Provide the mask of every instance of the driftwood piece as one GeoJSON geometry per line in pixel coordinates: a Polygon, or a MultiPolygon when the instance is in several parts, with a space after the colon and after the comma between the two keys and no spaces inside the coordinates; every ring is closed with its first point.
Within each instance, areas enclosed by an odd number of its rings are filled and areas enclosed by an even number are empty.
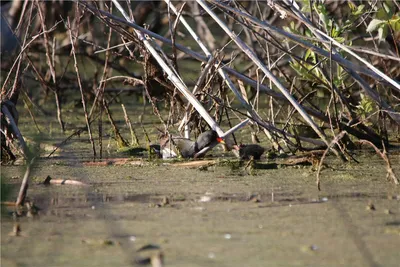
{"type": "Polygon", "coordinates": [[[147,165],[150,163],[142,160],[134,160],[127,158],[113,158],[115,159],[110,159],[101,161],[93,162],[84,162],[83,165],[86,166],[100,166],[98,167],[104,166],[108,166],[115,165],[120,166],[127,165],[142,166],[147,165]]]}
{"type": "Polygon", "coordinates": [[[219,161],[215,160],[196,160],[198,161],[180,162],[171,164],[170,166],[181,167],[190,167],[188,168],[200,167],[204,166],[213,165],[217,163],[219,161]]]}
{"type": "Polygon", "coordinates": [[[68,179],[54,179],[49,176],[48,175],[43,183],[45,185],[51,185],[49,184],[58,185],[73,185],[84,186],[88,186],[88,184],[76,180],[68,179]]]}

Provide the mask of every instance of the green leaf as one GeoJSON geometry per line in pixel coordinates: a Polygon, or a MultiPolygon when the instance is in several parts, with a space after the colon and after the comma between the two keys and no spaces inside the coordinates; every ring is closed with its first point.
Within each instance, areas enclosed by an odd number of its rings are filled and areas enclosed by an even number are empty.
{"type": "Polygon", "coordinates": [[[300,0],[299,2],[303,3],[301,4],[302,8],[301,11],[309,13],[307,12],[310,12],[310,0],[300,0]]]}
{"type": "Polygon", "coordinates": [[[342,43],[344,43],[345,42],[345,38],[343,37],[336,37],[334,38],[337,42],[342,43]]]}
{"type": "Polygon", "coordinates": [[[356,8],[356,7],[351,1],[346,2],[348,3],[348,5],[353,12],[356,8]]]}
{"type": "Polygon", "coordinates": [[[357,108],[356,113],[362,117],[362,118],[366,118],[368,115],[374,111],[374,103],[368,98],[365,95],[361,94],[361,99],[359,103],[360,104],[355,107],[357,108]]]}
{"type": "Polygon", "coordinates": [[[392,17],[393,13],[393,7],[390,7],[387,2],[383,2],[383,7],[388,17],[388,18],[392,17]]]}
{"type": "Polygon", "coordinates": [[[356,8],[358,9],[353,8],[351,14],[354,16],[358,16],[364,13],[364,11],[365,5],[360,5],[356,8]]]}
{"type": "Polygon", "coordinates": [[[371,32],[377,30],[381,25],[385,23],[385,21],[377,19],[373,19],[369,24],[366,31],[369,32],[371,32]]]}
{"type": "Polygon", "coordinates": [[[306,52],[305,57],[306,62],[309,57],[311,60],[311,62],[315,63],[316,59],[315,54],[312,50],[308,49],[306,52]]]}
{"type": "Polygon", "coordinates": [[[396,15],[395,18],[390,20],[389,19],[389,23],[392,28],[394,32],[396,32],[400,31],[400,18],[396,18],[396,15]]]}
{"type": "Polygon", "coordinates": [[[386,38],[389,32],[388,26],[387,25],[383,25],[385,26],[379,28],[378,30],[378,34],[379,40],[382,40],[386,38]]]}
{"type": "Polygon", "coordinates": [[[326,27],[328,24],[328,16],[326,14],[322,13],[319,14],[320,19],[324,24],[326,27]]]}
{"type": "Polygon", "coordinates": [[[375,18],[378,19],[382,20],[386,20],[390,19],[391,15],[392,17],[392,12],[387,12],[385,8],[379,8],[376,14],[375,18]]]}
{"type": "Polygon", "coordinates": [[[360,13],[361,14],[363,12],[365,5],[359,5],[357,9],[357,12],[355,13],[360,13]]]}
{"type": "Polygon", "coordinates": [[[331,37],[335,38],[338,37],[339,37],[343,30],[341,27],[336,24],[335,23],[335,27],[333,27],[331,33],[331,37]]]}
{"type": "Polygon", "coordinates": [[[329,30],[333,28],[333,23],[334,23],[332,19],[329,19],[328,22],[328,28],[329,30]]]}
{"type": "Polygon", "coordinates": [[[309,57],[311,53],[311,51],[312,50],[308,49],[305,54],[305,58],[306,62],[309,57]]]}

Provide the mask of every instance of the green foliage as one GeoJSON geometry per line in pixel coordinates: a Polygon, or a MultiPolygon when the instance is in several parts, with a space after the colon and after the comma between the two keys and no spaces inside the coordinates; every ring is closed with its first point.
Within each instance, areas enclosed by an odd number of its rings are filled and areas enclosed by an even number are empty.
{"type": "Polygon", "coordinates": [[[375,108],[375,104],[374,103],[371,99],[367,97],[363,94],[361,94],[361,99],[359,105],[356,106],[357,109],[356,112],[362,119],[366,119],[370,114],[374,112],[375,108]]]}
{"type": "Polygon", "coordinates": [[[346,22],[342,25],[339,25],[334,19],[330,17],[330,15],[327,10],[323,2],[314,2],[314,8],[318,15],[324,27],[326,32],[339,43],[344,43],[346,39],[343,35],[346,31],[346,30],[350,29],[354,21],[363,14],[364,5],[356,6],[351,3],[350,10],[351,8],[351,13],[350,17],[344,20],[346,22]]]}
{"type": "Polygon", "coordinates": [[[348,76],[347,72],[339,65],[337,65],[337,69],[336,76],[333,77],[333,82],[336,87],[341,87],[345,81],[345,80],[348,76]]]}
{"type": "MultiPolygon", "coordinates": [[[[297,73],[300,77],[298,78],[305,80],[307,80],[313,82],[318,82],[318,78],[317,80],[316,77],[321,78],[322,75],[321,75],[320,71],[311,64],[307,63],[303,63],[301,64],[296,61],[292,61],[291,60],[290,65],[297,73]]],[[[310,54],[314,54],[312,51],[310,54]]]]}
{"type": "Polygon", "coordinates": [[[395,7],[393,2],[390,1],[382,2],[381,7],[377,9],[374,19],[371,20],[366,30],[368,32],[378,32],[379,41],[385,39],[390,32],[390,27],[395,33],[400,31],[400,18],[399,14],[395,14],[394,11],[395,7]]]}
{"type": "Polygon", "coordinates": [[[352,16],[356,16],[357,17],[363,14],[364,12],[365,5],[361,5],[357,6],[353,4],[354,3],[349,1],[348,4],[351,10],[351,12],[352,16]]]}
{"type": "Polygon", "coordinates": [[[288,32],[299,34],[300,34],[298,30],[297,32],[297,29],[296,29],[294,21],[291,21],[289,25],[289,27],[285,26],[283,26],[283,29],[288,32]]]}

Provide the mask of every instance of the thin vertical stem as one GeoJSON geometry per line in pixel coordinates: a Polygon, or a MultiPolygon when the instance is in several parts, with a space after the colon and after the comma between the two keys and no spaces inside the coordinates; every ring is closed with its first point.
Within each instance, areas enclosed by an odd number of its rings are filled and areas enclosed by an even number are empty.
{"type": "Polygon", "coordinates": [[[131,145],[134,144],[135,146],[139,146],[139,141],[135,132],[132,126],[131,120],[130,119],[127,113],[125,106],[122,103],[121,105],[122,109],[123,109],[125,121],[128,126],[130,130],[131,136],[131,145]]]}
{"type": "Polygon", "coordinates": [[[72,31],[69,16],[67,19],[67,23],[71,44],[71,50],[74,60],[74,65],[77,77],[78,85],[80,90],[83,109],[84,110],[85,118],[89,136],[90,141],[92,146],[93,154],[93,160],[97,159],[96,158],[96,150],[94,140],[93,138],[89,120],[84,95],[83,89],[82,87],[80,74],[77,62],[74,45],[75,43],[73,39],[72,31]]]}

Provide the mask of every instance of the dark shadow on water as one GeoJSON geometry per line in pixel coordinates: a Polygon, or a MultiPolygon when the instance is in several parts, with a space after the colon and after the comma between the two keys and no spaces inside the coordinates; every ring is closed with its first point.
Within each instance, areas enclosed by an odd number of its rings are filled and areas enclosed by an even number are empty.
{"type": "Polygon", "coordinates": [[[386,225],[389,226],[399,226],[400,228],[400,221],[393,221],[391,222],[387,222],[386,225]]]}

